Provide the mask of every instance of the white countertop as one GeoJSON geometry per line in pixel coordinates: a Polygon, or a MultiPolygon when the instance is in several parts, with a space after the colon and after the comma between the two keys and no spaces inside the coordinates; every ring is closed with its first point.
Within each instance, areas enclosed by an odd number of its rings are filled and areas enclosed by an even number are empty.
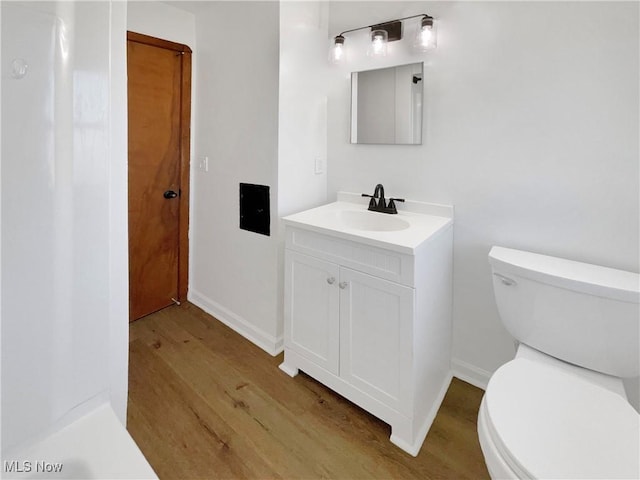
{"type": "Polygon", "coordinates": [[[368,200],[357,194],[340,192],[338,196],[338,201],[284,217],[283,218],[285,225],[311,230],[350,240],[413,255],[418,247],[448,227],[453,223],[453,207],[413,201],[397,203],[398,213],[394,214],[367,211],[368,200]],[[381,224],[383,229],[387,224],[392,230],[366,229],[369,222],[373,225],[381,224]],[[357,219],[356,227],[350,227],[349,218],[357,219]]]}

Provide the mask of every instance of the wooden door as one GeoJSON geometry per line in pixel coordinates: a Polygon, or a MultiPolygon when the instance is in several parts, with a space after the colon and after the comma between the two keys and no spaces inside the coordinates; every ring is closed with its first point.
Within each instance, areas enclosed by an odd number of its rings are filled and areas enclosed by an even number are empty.
{"type": "Polygon", "coordinates": [[[188,180],[191,52],[186,46],[128,32],[128,109],[129,261],[130,321],[186,299],[188,254],[187,245],[188,211],[188,180]]]}

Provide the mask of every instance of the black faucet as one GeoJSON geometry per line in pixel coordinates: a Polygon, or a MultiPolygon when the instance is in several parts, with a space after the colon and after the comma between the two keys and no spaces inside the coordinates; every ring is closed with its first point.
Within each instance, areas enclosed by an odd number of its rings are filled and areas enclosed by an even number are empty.
{"type": "Polygon", "coordinates": [[[386,208],[386,201],[384,195],[384,188],[382,184],[377,184],[374,191],[374,198],[378,198],[378,206],[382,206],[382,208],[386,208]]]}
{"type": "Polygon", "coordinates": [[[384,196],[384,188],[382,184],[377,184],[373,195],[363,194],[361,195],[370,199],[368,210],[383,213],[394,214],[398,214],[396,207],[395,202],[403,202],[406,200],[399,198],[389,198],[388,204],[384,196]]]}

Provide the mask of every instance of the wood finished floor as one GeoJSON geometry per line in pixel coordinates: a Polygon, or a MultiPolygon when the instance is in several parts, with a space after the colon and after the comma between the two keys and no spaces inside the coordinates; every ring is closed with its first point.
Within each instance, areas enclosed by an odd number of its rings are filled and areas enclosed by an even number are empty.
{"type": "Polygon", "coordinates": [[[128,429],[160,479],[479,479],[488,478],[476,434],[476,422],[482,391],[464,382],[454,379],[420,452],[415,459],[389,442],[389,426],[302,373],[293,379],[277,369],[283,355],[272,357],[195,306],[188,303],[166,309],[130,324],[128,429]]]}

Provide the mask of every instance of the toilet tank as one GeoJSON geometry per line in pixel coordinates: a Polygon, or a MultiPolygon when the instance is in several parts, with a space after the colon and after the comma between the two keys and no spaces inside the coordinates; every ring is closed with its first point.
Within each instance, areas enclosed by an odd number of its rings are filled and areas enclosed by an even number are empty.
{"type": "Polygon", "coordinates": [[[489,253],[495,298],[502,322],[515,339],[551,356],[579,366],[618,377],[634,377],[640,375],[640,274],[522,251],[494,246],[489,253]]]}

